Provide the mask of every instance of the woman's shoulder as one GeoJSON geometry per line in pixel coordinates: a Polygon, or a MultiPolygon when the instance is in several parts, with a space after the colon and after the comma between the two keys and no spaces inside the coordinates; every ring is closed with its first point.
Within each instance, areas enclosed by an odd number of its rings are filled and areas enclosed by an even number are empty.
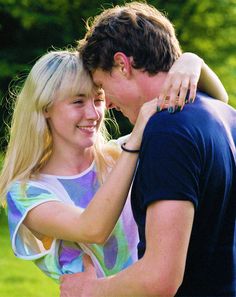
{"type": "Polygon", "coordinates": [[[51,194],[48,188],[42,181],[30,180],[25,181],[21,180],[17,180],[13,182],[12,182],[9,187],[7,192],[8,196],[9,194],[12,196],[22,196],[31,197],[37,195],[37,196],[43,194],[51,194]]]}

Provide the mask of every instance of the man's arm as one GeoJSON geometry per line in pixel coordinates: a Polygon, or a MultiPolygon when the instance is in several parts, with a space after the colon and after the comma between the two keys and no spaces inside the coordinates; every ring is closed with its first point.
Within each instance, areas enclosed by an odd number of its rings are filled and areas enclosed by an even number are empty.
{"type": "Polygon", "coordinates": [[[187,252],[192,226],[194,214],[194,208],[192,203],[188,201],[163,201],[153,202],[148,208],[146,222],[146,251],[143,258],[127,269],[112,277],[100,279],[93,279],[89,271],[81,274],[63,277],[61,288],[61,297],[86,297],[123,297],[166,296],[170,297],[175,295],[182,281],[184,272],[187,252]]]}

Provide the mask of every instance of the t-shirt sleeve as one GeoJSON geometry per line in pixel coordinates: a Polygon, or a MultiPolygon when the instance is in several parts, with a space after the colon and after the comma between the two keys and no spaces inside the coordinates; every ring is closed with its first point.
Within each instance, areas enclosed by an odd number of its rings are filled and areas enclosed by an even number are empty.
{"type": "Polygon", "coordinates": [[[34,235],[23,223],[24,220],[29,211],[35,207],[43,203],[50,201],[60,201],[55,195],[42,187],[39,186],[32,183],[29,183],[23,186],[18,182],[14,182],[16,183],[12,184],[7,194],[7,201],[8,221],[10,232],[11,241],[12,247],[14,252],[17,257],[25,259],[30,260],[36,259],[46,254],[48,251],[43,245],[41,241],[37,239],[34,235]]]}
{"type": "Polygon", "coordinates": [[[199,150],[193,137],[185,131],[173,131],[163,131],[146,135],[143,142],[139,167],[140,165],[139,171],[141,175],[143,197],[143,206],[145,207],[151,203],[158,200],[187,200],[192,202],[196,208],[198,204],[200,174],[201,170],[201,165],[199,150]]]}

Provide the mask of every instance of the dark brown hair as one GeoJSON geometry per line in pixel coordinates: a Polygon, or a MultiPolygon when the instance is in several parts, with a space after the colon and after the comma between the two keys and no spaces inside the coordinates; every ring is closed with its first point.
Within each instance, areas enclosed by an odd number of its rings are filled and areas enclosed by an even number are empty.
{"type": "Polygon", "coordinates": [[[114,65],[113,55],[117,52],[123,52],[129,57],[133,57],[133,67],[140,70],[146,71],[150,74],[155,74],[161,71],[168,71],[176,59],[180,56],[181,52],[180,46],[175,34],[174,28],[170,21],[160,12],[155,8],[145,3],[135,2],[127,3],[123,6],[116,6],[112,8],[104,10],[101,14],[95,17],[91,25],[87,21],[87,27],[88,31],[83,40],[79,41],[78,45],[78,49],[81,53],[82,58],[85,68],[91,72],[98,68],[100,68],[106,71],[110,71],[114,65]]]}

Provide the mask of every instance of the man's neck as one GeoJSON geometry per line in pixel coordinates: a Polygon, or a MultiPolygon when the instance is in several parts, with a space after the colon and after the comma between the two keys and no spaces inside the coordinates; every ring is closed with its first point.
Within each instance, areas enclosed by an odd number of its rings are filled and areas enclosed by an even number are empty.
{"type": "Polygon", "coordinates": [[[141,93],[142,93],[143,103],[151,100],[154,98],[159,96],[162,90],[167,74],[167,72],[159,72],[158,74],[154,75],[150,75],[146,72],[139,72],[138,79],[137,81],[140,87],[141,93]]]}

